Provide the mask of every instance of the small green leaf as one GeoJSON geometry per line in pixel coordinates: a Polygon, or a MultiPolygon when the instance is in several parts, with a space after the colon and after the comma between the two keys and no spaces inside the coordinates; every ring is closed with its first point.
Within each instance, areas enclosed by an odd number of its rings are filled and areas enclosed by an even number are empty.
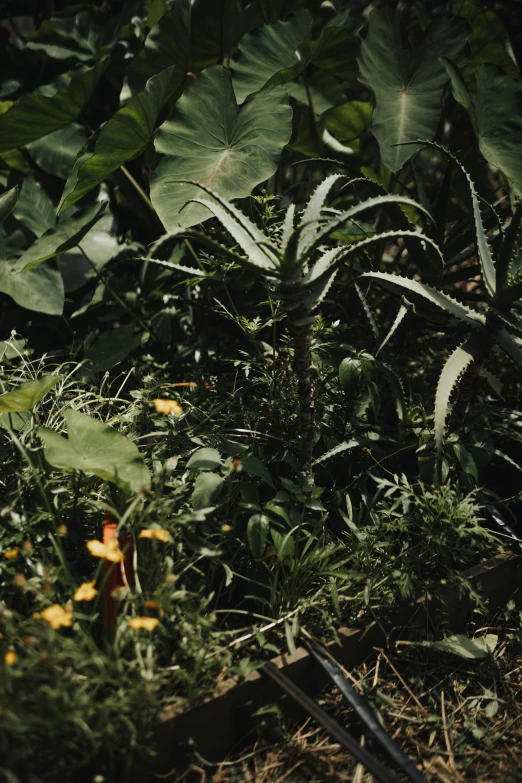
{"type": "Polygon", "coordinates": [[[48,375],[44,375],[39,379],[23,383],[13,391],[0,395],[0,413],[7,413],[27,411],[32,410],[36,405],[45,395],[53,387],[61,380],[63,376],[48,375]]]}
{"type": "Polygon", "coordinates": [[[60,77],[54,84],[45,85],[34,92],[25,94],[5,113],[0,115],[0,153],[21,147],[34,140],[42,137],[74,121],[81,113],[89,100],[109,61],[107,56],[90,69],[82,68],[60,77]]]}
{"type": "Polygon", "coordinates": [[[250,550],[255,558],[259,559],[263,556],[265,549],[270,526],[270,522],[269,518],[262,514],[256,514],[250,517],[247,527],[247,538],[250,550]]]}
{"type": "Polygon", "coordinates": [[[422,646],[429,647],[438,651],[450,654],[456,655],[467,660],[480,660],[488,657],[494,652],[498,639],[498,635],[494,634],[489,634],[472,640],[462,634],[456,634],[447,637],[441,641],[429,641],[421,642],[422,646]]]}
{"type": "Polygon", "coordinates": [[[187,469],[197,471],[212,471],[217,467],[221,467],[222,463],[221,457],[218,451],[213,448],[204,447],[193,453],[187,464],[187,469]]]}
{"type": "Polygon", "coordinates": [[[32,269],[45,261],[78,245],[89,231],[100,218],[106,206],[106,202],[98,202],[85,210],[80,214],[76,214],[46,231],[41,237],[34,242],[16,262],[13,267],[15,272],[24,272],[32,269]]]}
{"type": "Polygon", "coordinates": [[[190,500],[194,510],[198,510],[212,506],[218,497],[222,490],[225,479],[217,474],[210,472],[201,472],[197,477],[195,482],[193,491],[190,500]]]}
{"type": "Polygon", "coordinates": [[[261,461],[256,457],[252,455],[241,456],[241,465],[243,470],[247,473],[263,479],[269,486],[274,487],[272,479],[267,469],[261,461]]]}
{"type": "Polygon", "coordinates": [[[67,471],[81,471],[88,474],[93,474],[109,482],[128,487],[136,493],[150,488],[150,474],[136,445],[131,440],[114,429],[93,418],[72,409],[67,409],[64,414],[68,435],[68,439],[48,428],[40,427],[38,433],[45,445],[47,461],[55,467],[67,471]]]}

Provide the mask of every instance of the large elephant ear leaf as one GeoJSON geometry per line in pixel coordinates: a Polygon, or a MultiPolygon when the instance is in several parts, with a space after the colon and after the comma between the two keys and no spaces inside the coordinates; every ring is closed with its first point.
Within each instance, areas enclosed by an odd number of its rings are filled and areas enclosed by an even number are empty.
{"type": "Polygon", "coordinates": [[[311,46],[307,52],[299,50],[303,44],[309,40],[312,26],[312,18],[308,10],[302,9],[287,21],[277,21],[271,24],[263,25],[257,33],[248,34],[241,42],[239,48],[239,59],[230,63],[233,74],[233,84],[238,104],[242,104],[248,96],[257,92],[268,84],[284,84],[296,78],[305,68],[312,52],[311,46]]]}
{"type": "Polygon", "coordinates": [[[480,354],[480,338],[473,336],[451,354],[443,369],[437,385],[434,416],[435,438],[437,453],[441,455],[446,419],[452,393],[459,380],[470,365],[480,354]]]}
{"type": "Polygon", "coordinates": [[[264,91],[240,108],[236,104],[229,68],[214,66],[205,70],[180,98],[168,120],[161,126],[156,139],[156,150],[163,155],[151,179],[151,200],[166,229],[171,231],[178,226],[189,227],[209,218],[211,214],[205,206],[189,202],[202,194],[198,186],[182,180],[190,180],[210,188],[227,200],[248,196],[256,185],[270,177],[276,170],[283,147],[288,143],[291,133],[291,111],[284,89],[279,87],[264,91]]]}
{"type": "Polygon", "coordinates": [[[109,58],[105,57],[92,68],[82,68],[69,74],[63,74],[54,84],[46,85],[33,92],[23,95],[8,111],[0,116],[0,153],[23,146],[73,122],[82,112],[109,62],[109,58]]]}
{"type": "Polygon", "coordinates": [[[399,18],[389,8],[376,8],[371,14],[366,37],[362,43],[359,61],[360,72],[359,79],[373,90],[376,101],[372,129],[378,141],[383,163],[394,172],[398,171],[419,147],[414,145],[396,146],[422,139],[431,139],[435,134],[440,117],[442,92],[447,79],[446,72],[438,60],[439,56],[447,56],[460,65],[464,62],[468,28],[466,24],[445,19],[432,23],[428,28],[419,44],[411,49],[404,46],[399,18]]]}
{"type": "Polygon", "coordinates": [[[66,409],[64,416],[67,427],[68,439],[53,430],[44,427],[38,428],[38,434],[44,443],[46,458],[50,464],[65,471],[80,471],[98,476],[104,480],[123,486],[127,486],[132,490],[138,492],[150,488],[150,474],[136,445],[129,439],[111,427],[73,409],[66,409]]]}
{"type": "Polygon", "coordinates": [[[65,187],[59,207],[59,212],[72,205],[98,185],[121,166],[139,155],[151,141],[158,117],[164,103],[174,68],[173,66],[150,78],[144,90],[137,94],[105,123],[95,141],[94,150],[86,148],[79,153],[65,187]]]}

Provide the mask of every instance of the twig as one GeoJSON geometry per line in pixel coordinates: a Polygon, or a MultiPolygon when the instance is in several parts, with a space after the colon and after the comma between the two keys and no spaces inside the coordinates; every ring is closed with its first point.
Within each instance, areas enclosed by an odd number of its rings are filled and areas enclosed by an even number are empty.
{"type": "Polygon", "coordinates": [[[387,656],[383,650],[379,648],[375,648],[384,658],[399,680],[410,696],[421,710],[422,712],[427,713],[426,709],[421,703],[406,683],[398,671],[387,656]]]}
{"type": "Polygon", "coordinates": [[[444,737],[447,750],[449,757],[449,763],[453,770],[455,768],[455,762],[454,755],[450,740],[447,726],[445,706],[445,696],[444,691],[441,691],[441,709],[443,728],[444,737]]]}

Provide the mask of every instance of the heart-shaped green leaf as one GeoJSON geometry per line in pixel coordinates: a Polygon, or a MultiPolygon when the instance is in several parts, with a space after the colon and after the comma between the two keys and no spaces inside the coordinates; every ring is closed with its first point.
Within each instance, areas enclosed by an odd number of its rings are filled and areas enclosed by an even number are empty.
{"type": "Polygon", "coordinates": [[[264,25],[255,33],[248,34],[242,40],[239,47],[240,55],[236,61],[230,62],[233,73],[233,84],[238,104],[242,104],[249,95],[256,93],[266,85],[284,84],[296,78],[305,68],[310,58],[313,45],[306,51],[299,49],[310,37],[312,18],[308,10],[302,9],[287,21],[279,21],[264,25]]]}
{"type": "Polygon", "coordinates": [[[59,382],[63,376],[58,376],[46,374],[39,379],[23,383],[14,390],[10,392],[0,395],[0,413],[7,413],[27,411],[32,410],[39,401],[43,398],[45,394],[59,382]]]}
{"type": "Polygon", "coordinates": [[[150,474],[136,445],[129,439],[111,427],[89,416],[68,408],[64,414],[67,427],[68,439],[53,430],[44,427],[38,428],[38,433],[45,445],[47,461],[55,467],[67,471],[80,471],[97,476],[102,479],[121,486],[127,486],[134,491],[139,492],[150,488],[150,474]]]}
{"type": "Polygon", "coordinates": [[[214,473],[205,471],[200,473],[197,477],[194,485],[194,489],[191,496],[191,502],[194,510],[198,510],[212,506],[218,497],[222,490],[225,479],[221,476],[214,473]]]}
{"type": "Polygon", "coordinates": [[[60,212],[75,203],[126,162],[138,156],[151,141],[159,113],[163,105],[173,71],[173,66],[150,78],[144,90],[134,97],[105,123],[96,139],[93,151],[89,146],[80,152],[76,160],[72,171],[66,183],[59,207],[60,212]]]}
{"type": "Polygon", "coordinates": [[[16,262],[13,268],[15,272],[27,271],[63,252],[77,246],[101,216],[106,206],[106,202],[98,202],[82,212],[80,215],[76,214],[46,231],[41,237],[34,242],[16,262]]]}
{"type": "Polygon", "coordinates": [[[53,84],[45,85],[38,90],[24,95],[5,113],[0,116],[0,153],[21,147],[34,140],[42,137],[70,123],[78,117],[89,100],[109,61],[107,57],[98,62],[94,67],[87,69],[83,68],[68,74],[64,74],[53,84]]]}
{"type": "Polygon", "coordinates": [[[399,18],[388,8],[376,8],[371,13],[366,37],[363,41],[359,61],[360,72],[359,79],[373,90],[376,101],[372,129],[378,141],[383,163],[396,173],[418,148],[414,145],[394,146],[422,139],[431,140],[435,134],[440,117],[442,91],[448,77],[437,57],[447,56],[459,64],[464,63],[468,29],[465,23],[445,19],[432,23],[425,32],[421,41],[413,48],[405,48],[399,18]]]}
{"type": "Polygon", "coordinates": [[[284,90],[277,87],[260,93],[240,109],[236,105],[229,69],[218,65],[205,70],[178,101],[169,119],[161,126],[156,141],[156,150],[164,155],[153,175],[151,187],[151,200],[166,229],[171,230],[179,226],[189,227],[210,217],[208,209],[201,204],[188,203],[192,198],[201,198],[202,192],[198,187],[182,180],[192,180],[208,186],[228,200],[248,196],[256,185],[270,177],[275,171],[283,148],[289,140],[291,131],[291,110],[284,90]]]}

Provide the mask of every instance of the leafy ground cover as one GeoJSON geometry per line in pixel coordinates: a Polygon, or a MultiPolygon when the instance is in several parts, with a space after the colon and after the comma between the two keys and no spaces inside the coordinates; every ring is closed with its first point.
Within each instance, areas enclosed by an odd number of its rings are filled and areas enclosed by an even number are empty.
{"type": "MultiPolygon", "coordinates": [[[[357,3],[132,1],[28,10],[26,17],[5,9],[0,92],[0,456],[0,654],[0,773],[8,781],[125,781],[138,758],[152,758],[155,719],[163,708],[185,708],[206,699],[224,677],[247,675],[258,663],[297,645],[301,628],[324,641],[342,624],[386,622],[398,606],[436,595],[451,581],[472,595],[478,617],[486,611],[484,596],[460,576],[462,570],[510,547],[520,552],[521,336],[521,90],[519,39],[489,6],[471,0],[403,6],[357,3]]],[[[516,670],[518,614],[510,608],[508,632],[485,662],[469,662],[470,700],[459,667],[411,649],[382,651],[370,676],[386,724],[384,704],[427,724],[413,739],[400,717],[388,723],[414,757],[428,761],[443,736],[450,769],[427,768],[427,774],[473,776],[474,770],[433,716],[466,722],[464,735],[481,757],[494,741],[501,770],[507,770],[516,706],[485,681],[495,665],[507,684],[503,655],[516,670]],[[499,704],[498,734],[490,736],[481,712],[484,699],[499,704]],[[389,661],[412,680],[407,703],[389,661]]],[[[286,747],[257,766],[260,756],[203,772],[219,779],[291,779],[294,739],[283,732],[286,747]]],[[[295,775],[338,775],[330,746],[309,768],[296,760],[295,775]]],[[[439,621],[424,642],[442,642],[449,630],[439,621]]]]}

